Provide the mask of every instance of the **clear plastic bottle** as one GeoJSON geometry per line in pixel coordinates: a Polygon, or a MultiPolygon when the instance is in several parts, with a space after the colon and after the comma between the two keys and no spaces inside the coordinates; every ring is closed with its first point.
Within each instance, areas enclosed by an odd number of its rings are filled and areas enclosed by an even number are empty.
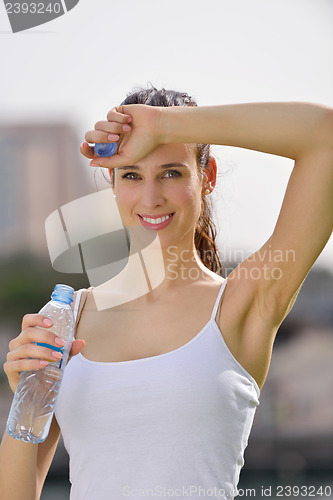
{"type": "Polygon", "coordinates": [[[50,362],[46,367],[37,370],[21,372],[19,383],[15,392],[7,423],[7,432],[10,436],[28,443],[39,443],[44,441],[48,435],[63,374],[68,358],[74,336],[75,322],[71,304],[73,300],[74,289],[68,285],[57,284],[51,296],[51,300],[38,313],[50,318],[53,323],[52,328],[45,329],[54,333],[65,341],[64,347],[60,348],[42,343],[37,344],[62,352],[63,356],[60,360],[50,362]]]}

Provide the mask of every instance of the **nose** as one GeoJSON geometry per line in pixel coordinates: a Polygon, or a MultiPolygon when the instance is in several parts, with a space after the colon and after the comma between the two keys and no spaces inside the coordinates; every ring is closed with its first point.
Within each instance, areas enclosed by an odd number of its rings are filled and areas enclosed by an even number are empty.
{"type": "Polygon", "coordinates": [[[156,207],[162,206],[165,202],[165,197],[164,197],[162,188],[158,182],[152,181],[145,181],[142,192],[142,198],[141,203],[144,208],[148,209],[152,209],[156,207]]]}

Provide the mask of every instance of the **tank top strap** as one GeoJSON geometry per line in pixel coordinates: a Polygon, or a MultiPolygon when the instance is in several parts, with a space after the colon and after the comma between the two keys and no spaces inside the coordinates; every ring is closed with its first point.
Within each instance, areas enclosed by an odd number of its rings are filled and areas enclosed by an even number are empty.
{"type": "Polygon", "coordinates": [[[92,287],[91,287],[87,289],[81,289],[77,291],[73,311],[75,321],[75,325],[77,326],[80,319],[83,308],[88,297],[89,291],[90,291],[92,287]]]}
{"type": "Polygon", "coordinates": [[[220,300],[225,289],[227,281],[227,277],[223,282],[220,288],[217,298],[215,302],[211,316],[211,320],[215,320],[219,305],[220,305],[220,300]]]}
{"type": "Polygon", "coordinates": [[[82,292],[86,290],[87,289],[79,289],[76,294],[74,306],[73,311],[75,322],[77,321],[77,317],[80,304],[80,303],[82,292]]]}

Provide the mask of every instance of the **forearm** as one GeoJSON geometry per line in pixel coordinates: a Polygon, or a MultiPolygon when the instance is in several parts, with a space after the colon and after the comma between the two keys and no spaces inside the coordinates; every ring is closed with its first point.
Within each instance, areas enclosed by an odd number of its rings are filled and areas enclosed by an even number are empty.
{"type": "Polygon", "coordinates": [[[36,492],[36,473],[37,453],[38,445],[25,443],[17,440],[11,437],[5,432],[1,443],[0,452],[0,484],[1,498],[4,500],[35,500],[36,492]]]}
{"type": "Polygon", "coordinates": [[[328,143],[332,146],[333,109],[325,106],[307,103],[289,102],[285,103],[255,103],[200,107],[170,107],[162,109],[161,118],[161,134],[164,143],[204,143],[231,146],[254,150],[295,159],[303,157],[316,149],[325,147],[328,143]]]}

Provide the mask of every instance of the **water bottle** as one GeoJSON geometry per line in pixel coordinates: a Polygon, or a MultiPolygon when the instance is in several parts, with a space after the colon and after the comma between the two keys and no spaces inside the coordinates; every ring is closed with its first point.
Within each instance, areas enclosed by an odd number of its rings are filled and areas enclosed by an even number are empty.
{"type": "Polygon", "coordinates": [[[7,422],[7,433],[16,439],[29,443],[39,443],[44,441],[48,435],[63,374],[68,358],[74,336],[75,322],[71,304],[73,300],[74,289],[68,285],[56,284],[50,300],[38,313],[51,319],[53,323],[52,327],[44,330],[52,332],[65,341],[64,346],[60,348],[44,343],[36,344],[55,350],[61,351],[63,355],[60,360],[52,361],[44,368],[36,370],[21,372],[19,383],[15,392],[7,422]]]}
{"type": "Polygon", "coordinates": [[[94,147],[94,149],[96,153],[99,157],[109,157],[116,153],[117,149],[117,143],[96,143],[94,147]]]}

